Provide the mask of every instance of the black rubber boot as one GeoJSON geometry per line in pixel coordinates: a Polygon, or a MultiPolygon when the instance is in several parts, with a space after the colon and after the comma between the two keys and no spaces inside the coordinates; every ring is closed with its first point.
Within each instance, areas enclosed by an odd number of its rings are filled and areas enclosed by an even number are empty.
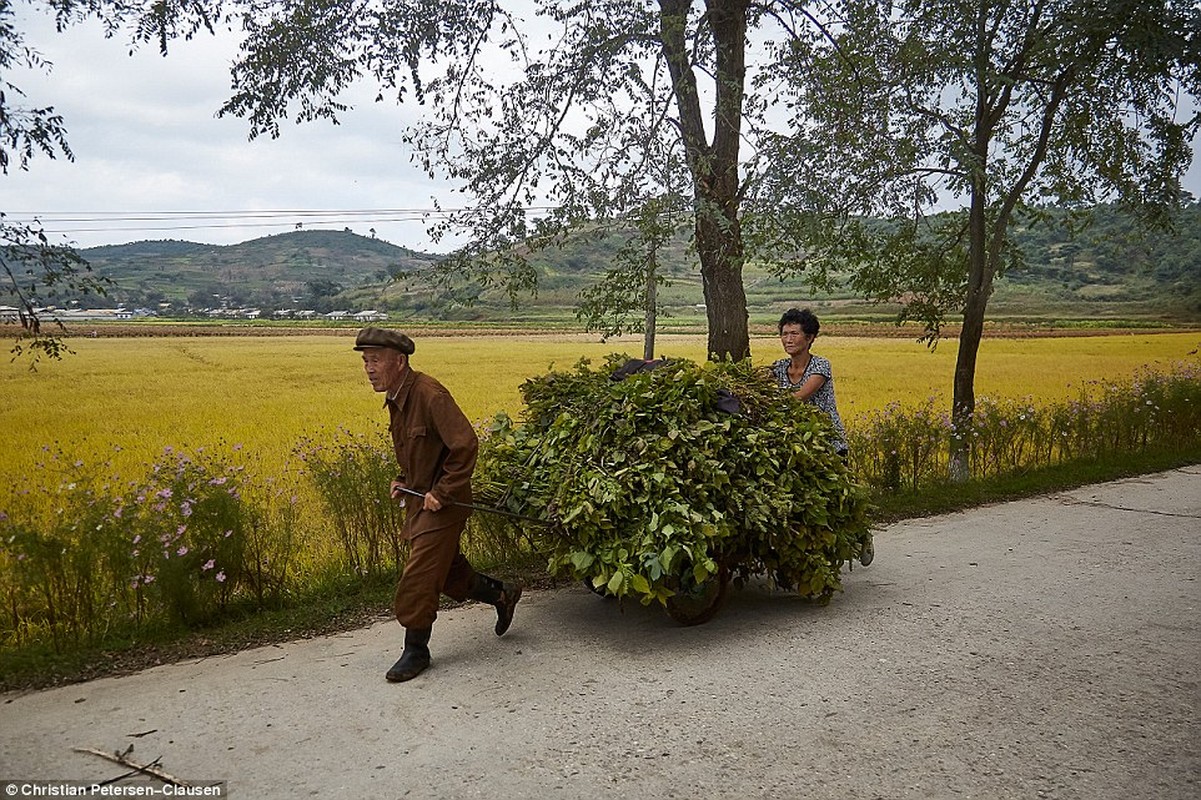
{"type": "Polygon", "coordinates": [[[869,534],[868,540],[865,546],[862,548],[859,560],[862,566],[866,567],[870,565],[874,559],[874,538],[869,534]]]}
{"type": "Polygon", "coordinates": [[[390,682],[404,682],[414,678],[430,666],[431,660],[428,644],[432,632],[429,628],[421,630],[406,629],[405,636],[405,645],[402,655],[392,667],[386,672],[386,679],[390,682]]]}
{"type": "Polygon", "coordinates": [[[511,625],[516,605],[520,599],[522,592],[522,587],[517,584],[504,583],[488,576],[476,573],[469,595],[473,599],[491,604],[496,607],[498,616],[495,628],[496,635],[503,635],[511,625]]]}

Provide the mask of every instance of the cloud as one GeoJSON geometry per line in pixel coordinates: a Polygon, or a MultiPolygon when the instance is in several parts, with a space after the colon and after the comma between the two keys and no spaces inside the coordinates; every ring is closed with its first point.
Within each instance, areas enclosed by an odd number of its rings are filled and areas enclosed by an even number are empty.
{"type": "Polygon", "coordinates": [[[99,26],[90,22],[57,34],[50,19],[23,8],[17,21],[33,46],[54,66],[48,75],[33,70],[6,76],[26,92],[29,105],[52,105],[64,117],[75,162],[37,156],[26,173],[15,169],[0,180],[0,207],[14,219],[38,212],[48,232],[61,233],[82,247],[140,239],[177,238],[224,244],[288,230],[299,222],[307,227],[350,227],[362,233],[374,227],[381,238],[419,250],[447,249],[428,240],[418,215],[396,210],[430,208],[435,197],[452,206],[463,201],[445,183],[432,180],[412,164],[399,135],[421,109],[374,102],[367,86],[349,95],[354,108],[343,115],[340,126],[321,121],[299,126],[285,123],[281,138],[248,140],[248,124],[240,118],[216,118],[216,112],[229,94],[229,67],[237,45],[232,34],[175,42],[166,58],[150,47],[133,51],[119,39],[105,39],[99,26]],[[389,213],[245,216],[267,210],[358,211],[388,209],[389,213]],[[202,220],[179,212],[206,212],[202,220]]]}

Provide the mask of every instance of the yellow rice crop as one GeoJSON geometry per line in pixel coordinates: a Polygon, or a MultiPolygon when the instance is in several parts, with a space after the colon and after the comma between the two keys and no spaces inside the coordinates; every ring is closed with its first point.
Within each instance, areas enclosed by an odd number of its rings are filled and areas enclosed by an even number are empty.
{"type": "MultiPolygon", "coordinates": [[[[297,440],[342,426],[357,432],[380,430],[386,419],[379,396],[372,393],[346,335],[333,336],[105,338],[70,340],[76,354],[60,362],[45,362],[33,373],[22,362],[0,364],[0,476],[7,486],[20,487],[50,448],[85,461],[111,460],[115,474],[141,469],[167,446],[186,449],[236,444],[266,467],[285,464],[297,440]]],[[[1075,396],[1086,381],[1127,381],[1143,366],[1166,370],[1197,350],[1201,335],[1194,332],[1063,338],[990,339],[983,342],[977,375],[977,395],[995,398],[1032,398],[1036,404],[1075,396]]],[[[597,362],[610,352],[641,353],[641,341],[631,338],[602,343],[584,335],[420,337],[413,365],[443,381],[473,420],[482,420],[503,409],[515,414],[520,408],[519,386],[526,378],[545,372],[549,364],[565,369],[585,355],[597,362]]],[[[853,426],[857,417],[895,400],[911,406],[934,396],[940,405],[949,405],[957,342],[945,341],[934,352],[906,339],[822,337],[813,351],[832,360],[841,415],[853,426]]],[[[676,335],[660,338],[659,354],[703,359],[705,337],[676,335]]],[[[775,338],[758,338],[751,343],[756,362],[767,363],[783,354],[775,338]]]]}

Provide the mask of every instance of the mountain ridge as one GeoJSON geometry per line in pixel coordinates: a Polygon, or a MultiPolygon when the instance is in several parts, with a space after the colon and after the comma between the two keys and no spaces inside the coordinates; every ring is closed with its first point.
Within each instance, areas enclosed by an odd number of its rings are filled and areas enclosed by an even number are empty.
{"type": "MultiPolygon", "coordinates": [[[[114,281],[107,304],[183,307],[243,306],[396,311],[417,319],[497,319],[516,315],[571,316],[581,291],[602,278],[623,238],[617,234],[583,233],[533,255],[530,262],[539,275],[539,290],[514,310],[504,290],[477,286],[454,292],[429,284],[427,271],[442,258],[353,232],[319,229],[284,232],[229,245],[206,244],[176,239],[146,240],[81,249],[96,273],[114,281]]],[[[1098,207],[1092,227],[1074,232],[1067,212],[1054,212],[1050,221],[1014,229],[1021,258],[1016,266],[998,280],[989,311],[1004,314],[1065,314],[1076,318],[1134,316],[1201,322],[1201,206],[1193,205],[1178,212],[1175,233],[1135,234],[1129,218],[1111,207],[1098,207]]],[[[765,265],[749,262],[743,272],[751,315],[768,316],[789,305],[810,303],[830,309],[876,309],[877,316],[896,310],[870,306],[847,290],[814,292],[800,275],[781,280],[765,265]]],[[[704,300],[695,256],[683,234],[658,252],[661,268],[671,284],[661,288],[659,298],[668,313],[694,315],[704,300]]]]}
{"type": "Polygon", "coordinates": [[[234,302],[253,302],[260,305],[291,305],[308,297],[328,297],[350,288],[385,282],[404,273],[426,268],[441,258],[346,230],[308,230],[274,234],[228,245],[206,244],[173,239],[147,240],[86,248],[79,251],[96,274],[113,280],[112,299],[120,303],[145,305],[168,302],[202,306],[234,302]]]}

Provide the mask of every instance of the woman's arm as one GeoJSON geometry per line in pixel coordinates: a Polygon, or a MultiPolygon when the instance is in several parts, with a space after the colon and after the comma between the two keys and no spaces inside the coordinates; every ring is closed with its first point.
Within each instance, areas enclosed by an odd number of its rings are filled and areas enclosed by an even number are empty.
{"type": "Polygon", "coordinates": [[[798,388],[793,390],[793,394],[800,399],[807,400],[819,390],[824,384],[826,380],[825,376],[818,374],[813,374],[798,388]]]}

